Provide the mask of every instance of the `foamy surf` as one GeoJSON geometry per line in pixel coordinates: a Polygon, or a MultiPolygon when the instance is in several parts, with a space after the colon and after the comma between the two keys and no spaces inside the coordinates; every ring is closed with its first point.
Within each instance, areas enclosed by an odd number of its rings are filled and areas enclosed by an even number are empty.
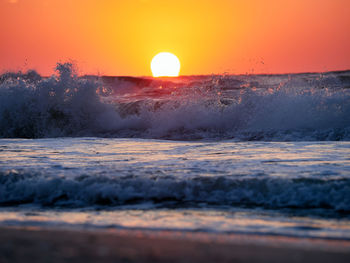
{"type": "Polygon", "coordinates": [[[79,77],[75,74],[71,64],[58,64],[57,69],[58,74],[45,79],[33,71],[26,73],[9,73],[1,75],[0,90],[0,138],[42,138],[72,136],[83,136],[175,139],[180,140],[205,139],[222,139],[280,141],[332,140],[345,141],[350,140],[350,72],[316,74],[229,76],[202,76],[185,77],[174,80],[154,80],[147,78],[135,78],[79,77]]]}

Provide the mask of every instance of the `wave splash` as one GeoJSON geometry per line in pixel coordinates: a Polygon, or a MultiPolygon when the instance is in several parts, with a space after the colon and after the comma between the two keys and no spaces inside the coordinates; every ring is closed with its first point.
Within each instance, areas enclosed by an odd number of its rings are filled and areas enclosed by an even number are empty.
{"type": "Polygon", "coordinates": [[[32,70],[26,73],[7,73],[0,76],[0,138],[34,138],[76,136],[128,137],[176,139],[182,140],[196,139],[276,140],[350,140],[350,72],[317,74],[230,76],[203,76],[185,77],[174,80],[156,80],[145,78],[136,78],[78,77],[71,63],[57,64],[57,74],[45,79],[32,70]]]}

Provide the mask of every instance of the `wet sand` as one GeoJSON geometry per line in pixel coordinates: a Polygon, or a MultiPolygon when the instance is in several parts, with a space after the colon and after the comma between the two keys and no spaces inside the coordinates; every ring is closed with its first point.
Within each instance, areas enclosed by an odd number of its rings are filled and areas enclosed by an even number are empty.
{"type": "Polygon", "coordinates": [[[27,228],[1,227],[0,232],[0,263],[15,262],[105,262],[334,262],[350,262],[350,241],[345,241],[269,236],[239,235],[240,234],[221,235],[202,233],[192,233],[157,231],[123,230],[78,230],[43,228],[27,228]]]}

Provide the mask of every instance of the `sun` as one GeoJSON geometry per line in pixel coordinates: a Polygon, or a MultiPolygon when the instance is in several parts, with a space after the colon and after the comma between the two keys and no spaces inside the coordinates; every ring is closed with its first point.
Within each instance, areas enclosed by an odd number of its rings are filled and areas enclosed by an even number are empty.
{"type": "Polygon", "coordinates": [[[159,53],[155,56],[154,57],[151,62],[151,70],[154,77],[174,77],[179,76],[180,68],[180,62],[178,58],[173,54],[168,52],[163,52],[159,53]]]}

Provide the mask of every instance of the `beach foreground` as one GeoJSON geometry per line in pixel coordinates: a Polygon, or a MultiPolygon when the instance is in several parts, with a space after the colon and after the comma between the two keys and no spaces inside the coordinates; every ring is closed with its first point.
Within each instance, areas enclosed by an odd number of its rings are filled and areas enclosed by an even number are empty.
{"type": "Polygon", "coordinates": [[[1,227],[0,232],[0,262],[97,262],[350,262],[350,242],[346,241],[268,236],[242,235],[237,234],[229,235],[220,235],[204,233],[189,233],[158,231],[124,230],[81,230],[13,227],[1,227]]]}

